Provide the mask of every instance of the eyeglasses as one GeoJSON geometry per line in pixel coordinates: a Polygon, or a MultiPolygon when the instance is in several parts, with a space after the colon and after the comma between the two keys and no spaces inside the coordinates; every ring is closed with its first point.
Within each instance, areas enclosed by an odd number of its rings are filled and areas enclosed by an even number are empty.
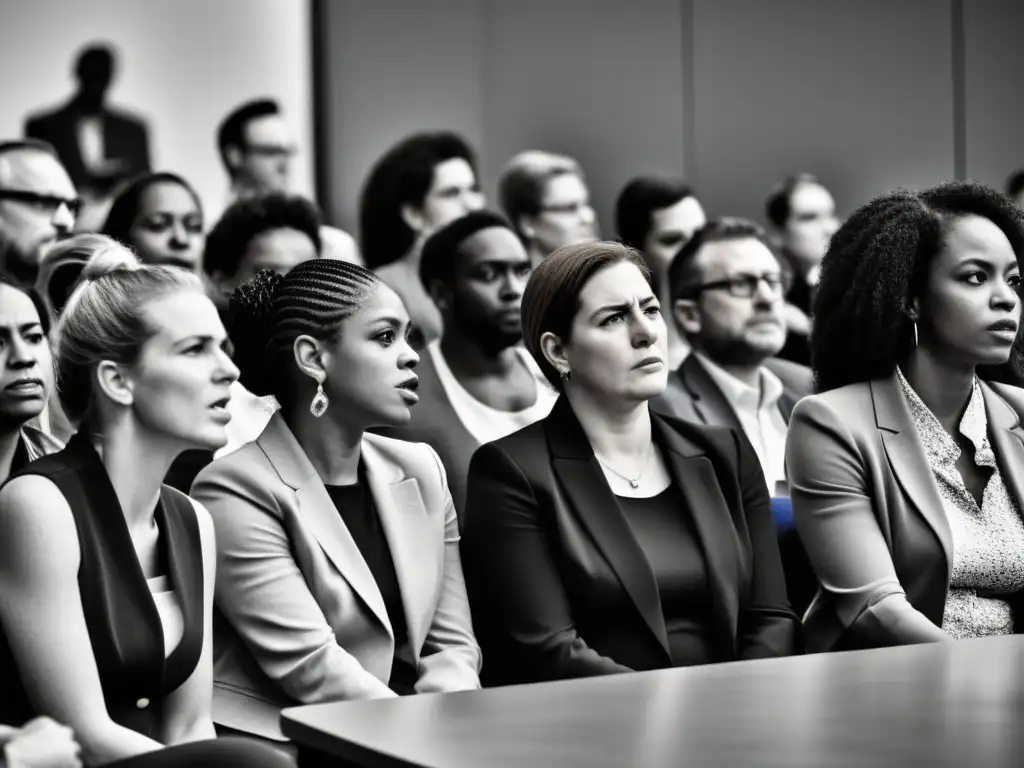
{"type": "Polygon", "coordinates": [[[78,198],[66,198],[58,196],[41,194],[25,190],[0,189],[0,199],[3,199],[20,202],[46,212],[52,216],[64,204],[73,216],[77,216],[81,209],[82,201],[78,198]]]}
{"type": "Polygon", "coordinates": [[[590,202],[575,202],[573,203],[543,205],[539,207],[539,213],[549,213],[557,215],[579,215],[591,208],[590,202]]]}
{"type": "Polygon", "coordinates": [[[704,291],[711,290],[727,290],[730,295],[740,298],[751,298],[755,294],[760,283],[764,282],[774,296],[782,296],[789,288],[790,282],[779,273],[767,273],[760,275],[739,275],[729,279],[699,284],[688,289],[691,295],[695,296],[704,291]]]}
{"type": "Polygon", "coordinates": [[[246,144],[244,147],[245,151],[250,154],[270,158],[276,158],[289,159],[293,157],[297,154],[297,148],[293,146],[283,145],[261,144],[246,144]]]}

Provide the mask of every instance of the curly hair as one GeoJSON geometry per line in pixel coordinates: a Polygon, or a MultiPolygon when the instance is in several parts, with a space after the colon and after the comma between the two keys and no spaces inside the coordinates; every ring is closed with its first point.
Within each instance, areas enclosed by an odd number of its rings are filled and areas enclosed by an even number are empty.
{"type": "Polygon", "coordinates": [[[234,348],[234,360],[240,371],[240,382],[256,396],[274,395],[283,406],[289,406],[288,372],[294,369],[293,345],[296,338],[304,334],[323,341],[336,339],[342,321],[354,314],[381,282],[376,275],[363,267],[338,260],[315,259],[299,264],[284,276],[269,270],[261,271],[253,279],[237,288],[231,298],[226,319],[227,330],[234,348]]]}
{"type": "MultiPolygon", "coordinates": [[[[949,222],[966,215],[978,215],[990,220],[1004,232],[1019,261],[1024,255],[1024,213],[1000,192],[977,182],[949,182],[918,193],[900,189],[877,198],[857,210],[834,235],[823,262],[813,308],[814,319],[810,342],[811,360],[817,391],[823,392],[853,383],[891,376],[900,362],[904,361],[913,349],[913,322],[909,315],[910,303],[924,287],[933,258],[940,252],[949,222]]],[[[1007,372],[998,368],[979,368],[978,374],[984,378],[1006,378],[1007,372]]],[[[1021,370],[1021,351],[1017,344],[1007,364],[1013,371],[1021,370]]]]}
{"type": "Polygon", "coordinates": [[[321,218],[319,210],[312,202],[303,197],[281,193],[271,193],[265,195],[239,200],[227,209],[208,235],[203,256],[203,269],[212,277],[219,273],[231,277],[236,275],[244,260],[250,244],[257,237],[267,231],[282,229],[294,229],[306,235],[314,245],[317,255],[321,253],[321,238],[320,234],[321,218]]]}
{"type": "Polygon", "coordinates": [[[407,205],[421,208],[432,185],[436,166],[453,159],[464,159],[477,176],[477,157],[463,137],[449,130],[414,134],[405,138],[379,158],[372,168],[361,192],[359,205],[360,245],[367,267],[374,270],[400,260],[414,244],[416,235],[402,217],[402,208],[407,205]]]}

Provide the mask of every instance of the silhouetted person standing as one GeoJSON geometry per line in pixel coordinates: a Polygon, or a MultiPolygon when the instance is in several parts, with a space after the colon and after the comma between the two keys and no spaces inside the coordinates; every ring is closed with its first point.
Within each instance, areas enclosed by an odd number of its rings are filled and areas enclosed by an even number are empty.
{"type": "Polygon", "coordinates": [[[52,145],[79,192],[85,197],[93,199],[106,197],[120,180],[151,170],[147,127],[141,119],[107,105],[107,96],[115,74],[116,62],[114,50],[108,44],[94,44],[85,48],[77,57],[74,72],[79,88],[67,103],[54,111],[30,116],[26,122],[25,136],[42,140],[52,145]]]}

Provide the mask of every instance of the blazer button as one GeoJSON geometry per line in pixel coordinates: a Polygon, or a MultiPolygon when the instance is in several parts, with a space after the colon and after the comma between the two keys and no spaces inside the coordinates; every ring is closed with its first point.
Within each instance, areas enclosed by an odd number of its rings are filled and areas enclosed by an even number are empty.
{"type": "Polygon", "coordinates": [[[141,710],[149,706],[150,702],[149,698],[140,698],[136,703],[136,707],[141,710]]]}

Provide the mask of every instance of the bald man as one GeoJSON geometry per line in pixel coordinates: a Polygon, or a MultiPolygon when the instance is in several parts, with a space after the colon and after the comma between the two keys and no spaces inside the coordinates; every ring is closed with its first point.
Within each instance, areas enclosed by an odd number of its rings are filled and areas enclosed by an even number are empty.
{"type": "Polygon", "coordinates": [[[80,203],[74,184],[49,145],[32,140],[0,142],[0,270],[27,285],[35,282],[43,253],[55,241],[68,235],[72,230],[80,203]]]}

